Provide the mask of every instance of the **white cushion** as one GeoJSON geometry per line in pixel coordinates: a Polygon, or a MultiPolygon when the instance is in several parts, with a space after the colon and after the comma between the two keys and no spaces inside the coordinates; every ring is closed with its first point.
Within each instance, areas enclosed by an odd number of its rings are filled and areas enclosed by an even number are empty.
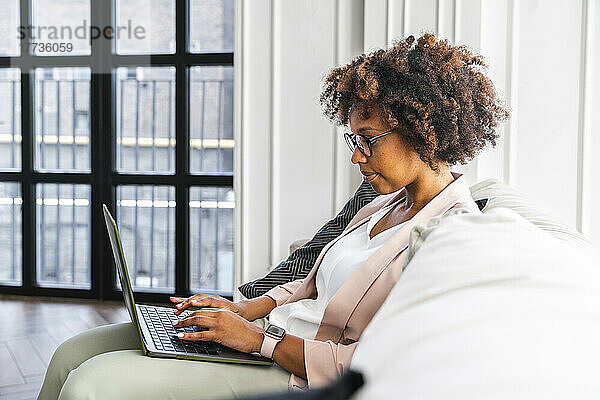
{"type": "Polygon", "coordinates": [[[599,398],[598,366],[600,355],[600,269],[589,255],[539,229],[510,209],[496,208],[483,214],[455,212],[426,222],[420,229],[428,235],[408,265],[401,278],[360,339],[350,368],[365,373],[366,384],[354,398],[359,400],[382,398],[417,399],[530,399],[599,398]]]}
{"type": "Polygon", "coordinates": [[[533,224],[546,231],[555,237],[573,244],[578,245],[591,246],[590,242],[575,230],[559,222],[557,218],[548,210],[530,200],[522,193],[508,185],[496,179],[488,179],[473,185],[470,189],[472,197],[475,201],[483,199],[489,199],[482,211],[485,213],[497,208],[507,208],[511,209],[533,224]]]}
{"type": "MultiPolygon", "coordinates": [[[[564,224],[560,223],[553,213],[530,200],[522,193],[508,185],[496,179],[487,179],[470,187],[471,195],[474,201],[487,200],[481,212],[486,213],[499,208],[507,208],[514,211],[525,219],[554,237],[570,244],[578,250],[591,251],[592,243],[578,232],[564,224]]],[[[426,226],[418,226],[410,232],[409,247],[407,260],[410,261],[427,236],[429,231],[437,224],[435,220],[426,226]]]]}

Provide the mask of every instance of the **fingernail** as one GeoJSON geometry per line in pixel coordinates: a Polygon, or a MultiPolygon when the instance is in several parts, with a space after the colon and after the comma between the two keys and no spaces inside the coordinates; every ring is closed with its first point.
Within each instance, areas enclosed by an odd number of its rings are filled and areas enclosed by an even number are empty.
{"type": "Polygon", "coordinates": [[[180,303],[175,306],[178,308],[180,308],[182,305],[182,303],[180,303]]]}
{"type": "Polygon", "coordinates": [[[179,322],[177,321],[173,322],[172,323],[173,327],[174,326],[178,325],[179,322]]]}
{"type": "Polygon", "coordinates": [[[177,337],[182,338],[183,338],[185,334],[183,333],[179,333],[178,332],[177,337]]]}

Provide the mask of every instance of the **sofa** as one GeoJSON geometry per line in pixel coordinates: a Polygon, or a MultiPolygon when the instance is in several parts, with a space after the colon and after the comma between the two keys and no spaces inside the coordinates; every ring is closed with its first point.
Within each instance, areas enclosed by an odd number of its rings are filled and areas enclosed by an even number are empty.
{"type": "Polygon", "coordinates": [[[350,371],[327,387],[304,393],[285,393],[255,397],[263,399],[424,399],[600,399],[600,380],[597,376],[600,361],[600,269],[597,250],[582,235],[560,222],[548,212],[516,190],[498,180],[488,179],[471,187],[472,198],[482,207],[481,215],[457,210],[415,226],[410,234],[408,262],[401,278],[362,335],[353,357],[350,371]]]}
{"type": "Polygon", "coordinates": [[[403,275],[363,334],[352,360],[351,369],[364,374],[365,385],[351,398],[358,400],[381,398],[417,399],[531,399],[600,398],[600,380],[597,375],[600,356],[600,270],[596,251],[583,236],[559,222],[516,190],[496,180],[488,180],[471,187],[474,200],[488,199],[481,214],[464,213],[459,210],[442,217],[434,218],[413,228],[410,236],[409,261],[403,275]]]}

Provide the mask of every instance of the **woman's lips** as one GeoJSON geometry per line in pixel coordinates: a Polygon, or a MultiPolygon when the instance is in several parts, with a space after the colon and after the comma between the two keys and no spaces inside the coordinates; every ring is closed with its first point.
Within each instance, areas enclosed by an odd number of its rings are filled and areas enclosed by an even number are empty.
{"type": "Polygon", "coordinates": [[[360,171],[363,175],[363,180],[366,182],[370,182],[378,176],[378,173],[372,172],[369,173],[360,171]]]}

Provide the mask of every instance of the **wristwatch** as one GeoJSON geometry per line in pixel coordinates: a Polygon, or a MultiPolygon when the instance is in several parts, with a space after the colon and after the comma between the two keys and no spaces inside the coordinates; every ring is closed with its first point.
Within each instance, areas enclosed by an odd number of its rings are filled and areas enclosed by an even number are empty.
{"type": "Polygon", "coordinates": [[[264,332],[263,336],[263,340],[260,352],[261,356],[268,358],[272,358],[274,350],[277,344],[282,340],[285,335],[286,331],[282,328],[272,324],[268,324],[264,332]]]}

